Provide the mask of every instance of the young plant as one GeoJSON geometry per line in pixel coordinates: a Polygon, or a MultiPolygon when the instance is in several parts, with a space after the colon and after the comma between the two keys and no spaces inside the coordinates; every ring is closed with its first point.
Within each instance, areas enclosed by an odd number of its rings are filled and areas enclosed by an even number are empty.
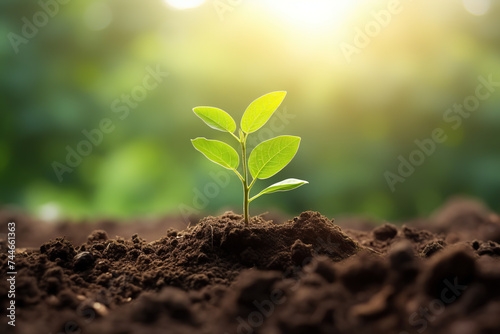
{"type": "Polygon", "coordinates": [[[191,140],[194,147],[213,162],[234,172],[242,182],[244,195],[244,202],[243,207],[245,224],[249,225],[249,203],[262,195],[280,191],[286,191],[294,189],[309,182],[292,178],[273,184],[254,196],[250,198],[250,191],[257,179],[266,179],[272,177],[287,165],[294,157],[298,149],[301,138],[294,136],[280,136],[264,141],[255,147],[247,160],[247,149],[246,142],[249,134],[255,132],[265,125],[284,99],[287,92],[279,91],[266,94],[253,101],[246,109],[241,119],[238,137],[235,133],[236,124],[232,117],[226,112],[218,108],[202,106],[193,109],[194,113],[206,123],[211,128],[231,134],[240,144],[242,155],[242,174],[237,170],[240,162],[238,154],[231,146],[223,142],[200,137],[191,140]],[[250,182],[248,170],[253,178],[250,182]]]}

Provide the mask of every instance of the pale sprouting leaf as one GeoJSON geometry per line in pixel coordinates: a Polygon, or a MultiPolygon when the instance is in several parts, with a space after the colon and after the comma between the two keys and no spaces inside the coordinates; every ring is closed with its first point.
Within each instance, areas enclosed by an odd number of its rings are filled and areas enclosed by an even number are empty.
{"type": "Polygon", "coordinates": [[[232,117],[228,113],[221,109],[213,107],[208,107],[202,106],[193,108],[193,112],[200,118],[210,127],[220,131],[233,133],[236,129],[236,124],[232,117]]]}
{"type": "Polygon", "coordinates": [[[248,165],[253,178],[266,179],[276,174],[288,164],[294,157],[298,149],[300,142],[300,137],[292,136],[279,136],[263,142],[256,146],[249,156],[248,165]]]}
{"type": "Polygon", "coordinates": [[[234,170],[239,167],[239,157],[236,151],[229,145],[220,141],[214,140],[209,140],[205,138],[199,137],[191,140],[194,147],[214,163],[218,164],[227,169],[234,170]]]}
{"type": "Polygon", "coordinates": [[[286,95],[286,91],[278,91],[266,94],[260,97],[255,100],[249,105],[245,111],[241,121],[241,129],[246,133],[251,133],[256,131],[264,125],[269,119],[282,102],[286,95]]]}
{"type": "Polygon", "coordinates": [[[250,199],[250,202],[259,197],[262,195],[281,191],[287,191],[292,190],[310,182],[293,178],[289,178],[271,185],[263,190],[259,193],[250,199]]]}

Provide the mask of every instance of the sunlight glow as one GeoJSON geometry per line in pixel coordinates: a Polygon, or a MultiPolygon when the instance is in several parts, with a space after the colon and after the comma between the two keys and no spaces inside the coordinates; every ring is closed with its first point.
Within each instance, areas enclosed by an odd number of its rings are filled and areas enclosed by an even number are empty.
{"type": "Polygon", "coordinates": [[[164,0],[167,4],[176,9],[182,10],[185,9],[194,8],[199,6],[203,4],[206,0],[164,0]]]}
{"type": "Polygon", "coordinates": [[[58,204],[53,202],[50,202],[40,206],[38,210],[38,216],[43,220],[50,222],[54,222],[58,219],[60,218],[61,211],[59,206],[58,204]]]}
{"type": "Polygon", "coordinates": [[[295,23],[311,26],[322,26],[329,23],[336,23],[345,17],[361,0],[340,1],[338,0],[269,0],[265,2],[276,10],[280,14],[295,23]]]}
{"type": "Polygon", "coordinates": [[[466,10],[472,14],[479,16],[482,15],[486,14],[489,10],[491,6],[491,0],[463,0],[463,3],[466,10]]]}

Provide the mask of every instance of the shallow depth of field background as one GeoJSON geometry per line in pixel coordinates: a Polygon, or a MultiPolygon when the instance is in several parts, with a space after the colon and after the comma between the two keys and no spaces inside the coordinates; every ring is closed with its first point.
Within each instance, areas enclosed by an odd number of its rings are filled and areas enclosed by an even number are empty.
{"type": "Polygon", "coordinates": [[[180,215],[179,207],[198,207],[200,215],[217,214],[229,207],[241,212],[241,183],[231,174],[231,184],[207,201],[197,201],[193,188],[204,194],[206,185],[213,181],[208,173],[224,171],[193,149],[189,140],[198,136],[235,142],[229,135],[207,128],[190,110],[197,105],[219,106],[239,120],[246,106],[259,95],[279,89],[289,93],[278,113],[289,115],[261,134],[294,134],[303,138],[297,157],[278,176],[256,183],[255,191],[289,176],[309,180],[310,184],[289,193],[266,195],[253,203],[252,214],[277,209],[291,215],[307,210],[317,210],[328,216],[349,213],[390,220],[428,215],[451,195],[460,194],[481,198],[492,208],[500,211],[500,88],[454,131],[443,120],[444,111],[474,93],[480,75],[500,79],[500,0],[401,0],[402,10],[349,63],[340,49],[341,42],[352,44],[356,31],[374,20],[372,13],[387,9],[389,0],[377,1],[189,0],[106,0],[72,1],[59,5],[58,13],[15,53],[7,37],[10,32],[21,34],[24,16],[32,23],[34,14],[42,10],[37,0],[2,0],[0,7],[0,204],[18,206],[44,219],[180,215]],[[404,183],[398,183],[392,193],[384,177],[384,171],[397,172],[399,154],[406,158],[416,147],[414,140],[428,138],[435,127],[444,127],[448,138],[404,183]],[[67,145],[74,149],[84,138],[82,131],[97,128],[103,118],[110,118],[116,128],[60,182],[53,170],[54,161],[65,164],[67,145]],[[112,102],[141,84],[149,67],[169,72],[169,76],[122,120],[111,109],[112,102]],[[174,8],[191,5],[191,9],[174,8]]]}

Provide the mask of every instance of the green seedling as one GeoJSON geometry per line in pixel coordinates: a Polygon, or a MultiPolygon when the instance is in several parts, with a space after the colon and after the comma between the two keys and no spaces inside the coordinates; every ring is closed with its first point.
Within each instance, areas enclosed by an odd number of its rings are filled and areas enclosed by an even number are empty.
{"type": "Polygon", "coordinates": [[[191,140],[194,147],[213,162],[234,172],[242,182],[244,195],[243,208],[245,225],[249,224],[249,203],[263,195],[280,191],[286,191],[294,189],[308,183],[307,181],[291,178],[273,184],[254,196],[250,198],[250,191],[257,179],[266,179],[272,177],[285,167],[294,157],[298,149],[301,137],[284,135],[264,141],[256,146],[250,154],[247,161],[247,147],[246,142],[249,134],[259,130],[270,118],[282,102],[286,95],[285,91],[278,91],[264,95],[253,101],[247,108],[243,114],[237,136],[236,131],[236,123],[228,113],[218,108],[202,106],[193,109],[194,113],[213,129],[231,134],[240,144],[242,155],[242,174],[237,170],[240,163],[239,155],[233,147],[221,141],[211,140],[201,137],[191,140]],[[252,177],[249,181],[249,172],[252,177]]]}

